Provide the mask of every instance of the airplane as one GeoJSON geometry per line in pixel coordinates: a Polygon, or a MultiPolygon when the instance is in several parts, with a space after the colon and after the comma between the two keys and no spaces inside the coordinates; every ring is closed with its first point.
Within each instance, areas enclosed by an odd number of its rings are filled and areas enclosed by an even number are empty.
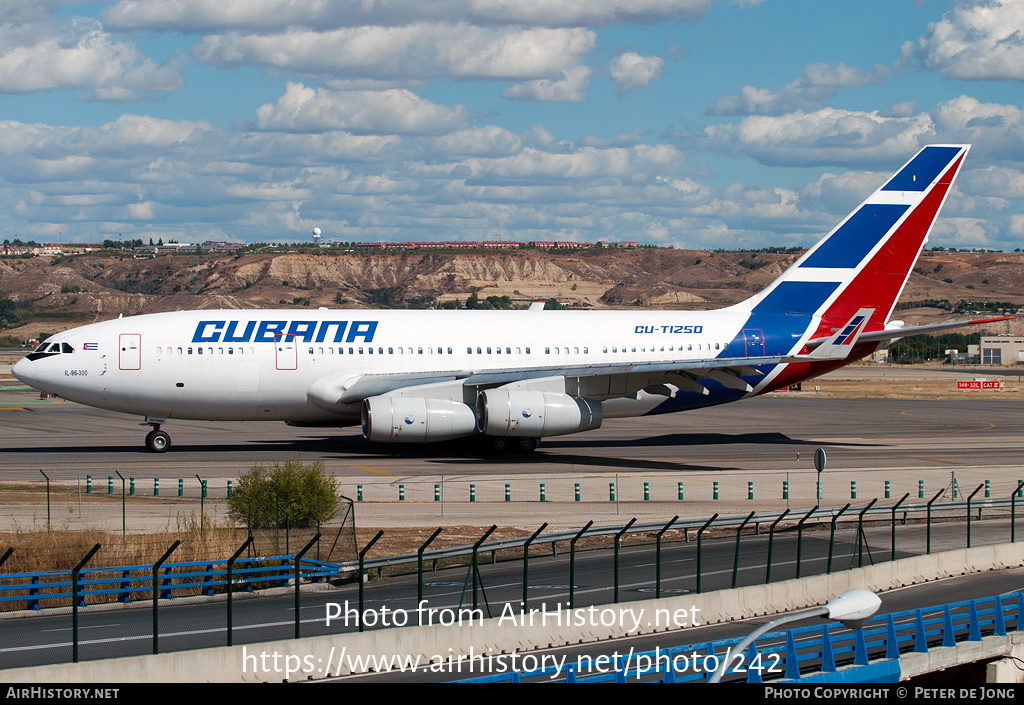
{"type": "Polygon", "coordinates": [[[969,320],[910,327],[889,319],[968,151],[970,145],[930,145],[919,152],[839,224],[762,291],[740,303],[713,311],[543,311],[536,305],[522,311],[434,310],[197,310],[140,315],[91,324],[51,336],[11,369],[16,378],[36,389],[78,403],[142,416],[151,429],[144,442],[151,453],[168,451],[172,439],[160,426],[173,419],[286,421],[290,425],[339,427],[360,424],[366,440],[390,443],[421,443],[482,436],[498,451],[532,452],[541,438],[594,430],[607,418],[676,412],[730,402],[777,390],[835,370],[905,336],[1006,319],[969,320]]]}

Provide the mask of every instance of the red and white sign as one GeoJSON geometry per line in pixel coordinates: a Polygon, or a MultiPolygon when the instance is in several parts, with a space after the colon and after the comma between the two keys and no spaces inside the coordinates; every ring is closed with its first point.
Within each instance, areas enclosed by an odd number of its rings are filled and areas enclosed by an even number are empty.
{"type": "Polygon", "coordinates": [[[957,381],[957,390],[998,390],[1000,387],[1000,382],[992,380],[974,380],[970,381],[957,381]]]}

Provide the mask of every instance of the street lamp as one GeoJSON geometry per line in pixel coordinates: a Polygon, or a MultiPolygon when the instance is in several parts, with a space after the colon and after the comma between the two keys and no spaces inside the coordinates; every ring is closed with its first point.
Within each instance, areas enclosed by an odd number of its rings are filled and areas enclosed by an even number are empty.
{"type": "Polygon", "coordinates": [[[878,609],[881,603],[880,598],[869,590],[855,589],[842,594],[823,606],[783,615],[772,620],[753,631],[733,648],[729,649],[708,683],[718,683],[726,672],[734,656],[742,656],[746,648],[760,636],[784,624],[811,617],[820,616],[839,621],[849,629],[859,629],[878,609]]]}

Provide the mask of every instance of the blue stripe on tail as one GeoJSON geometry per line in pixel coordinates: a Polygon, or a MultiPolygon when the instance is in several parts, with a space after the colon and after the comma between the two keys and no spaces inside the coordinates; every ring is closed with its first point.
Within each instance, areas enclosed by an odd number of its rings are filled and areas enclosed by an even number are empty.
{"type": "Polygon", "coordinates": [[[924,149],[887,183],[881,190],[886,191],[925,191],[932,183],[952,161],[962,148],[961,146],[929,146],[924,149]]]}
{"type": "Polygon", "coordinates": [[[907,210],[910,206],[883,204],[866,204],[856,212],[837,230],[820,245],[809,258],[799,266],[803,268],[856,268],[864,258],[887,233],[907,210]]]}

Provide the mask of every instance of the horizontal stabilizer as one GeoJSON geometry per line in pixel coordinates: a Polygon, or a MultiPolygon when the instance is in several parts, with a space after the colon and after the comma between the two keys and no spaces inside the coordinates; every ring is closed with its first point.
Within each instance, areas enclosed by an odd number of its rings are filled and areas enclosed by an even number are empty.
{"type": "Polygon", "coordinates": [[[795,356],[789,361],[802,361],[841,360],[847,358],[858,340],[862,337],[864,329],[874,312],[874,308],[860,308],[846,324],[830,337],[808,341],[807,346],[814,349],[810,354],[795,356]]]}
{"type": "Polygon", "coordinates": [[[950,322],[908,327],[894,328],[862,334],[860,340],[864,342],[887,342],[905,337],[922,334],[929,334],[939,331],[967,326],[971,326],[1017,319],[1013,317],[998,317],[994,318],[950,322]]]}

